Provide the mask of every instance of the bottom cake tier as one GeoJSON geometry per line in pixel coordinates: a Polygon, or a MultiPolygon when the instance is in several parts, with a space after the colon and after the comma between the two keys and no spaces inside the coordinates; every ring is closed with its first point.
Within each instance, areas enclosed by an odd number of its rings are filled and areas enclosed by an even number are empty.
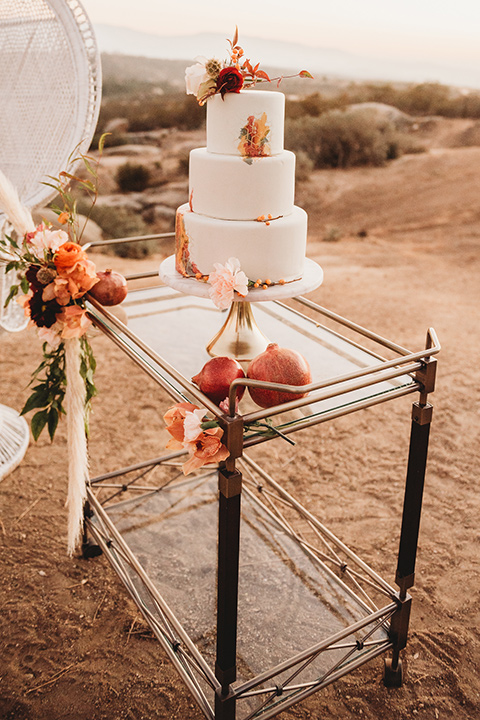
{"type": "Polygon", "coordinates": [[[224,265],[231,257],[237,258],[243,271],[251,281],[288,282],[301,279],[305,261],[307,229],[307,213],[297,206],[290,215],[277,218],[251,221],[241,221],[221,220],[194,213],[187,203],[178,208],[176,219],[176,271],[187,277],[197,277],[209,275],[214,269],[215,262],[224,265]]]}

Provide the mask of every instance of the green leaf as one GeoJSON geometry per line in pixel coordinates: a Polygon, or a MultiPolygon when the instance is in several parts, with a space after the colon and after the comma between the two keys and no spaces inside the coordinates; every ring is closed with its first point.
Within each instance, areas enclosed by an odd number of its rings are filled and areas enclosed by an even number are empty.
{"type": "Polygon", "coordinates": [[[48,430],[50,438],[53,441],[57,426],[58,426],[59,416],[58,410],[52,407],[48,412],[48,430]]]}
{"type": "Polygon", "coordinates": [[[27,400],[20,414],[23,415],[29,412],[34,409],[38,408],[42,408],[46,407],[49,403],[49,393],[47,388],[34,392],[27,400]]]}
{"type": "Polygon", "coordinates": [[[81,178],[78,176],[73,174],[66,171],[63,171],[60,173],[62,177],[65,177],[69,179],[70,180],[74,180],[80,182],[82,182],[82,178],[81,178]]]}
{"type": "MultiPolygon", "coordinates": [[[[45,182],[40,183],[42,184],[53,189],[58,193],[60,192],[58,185],[55,185],[51,183],[45,182]]],[[[55,180],[57,179],[55,178],[51,178],[55,180]]]]}
{"type": "Polygon", "coordinates": [[[215,428],[219,426],[217,421],[212,420],[208,421],[202,422],[200,426],[202,430],[206,430],[211,428],[215,428]]]}
{"type": "Polygon", "coordinates": [[[20,282],[20,286],[24,294],[27,294],[29,290],[29,283],[26,277],[24,276],[22,276],[20,282]]]}
{"type": "Polygon", "coordinates": [[[299,77],[304,78],[308,78],[313,79],[313,77],[309,71],[304,70],[299,73],[299,77]]]}
{"type": "Polygon", "coordinates": [[[6,237],[11,245],[16,249],[20,248],[19,247],[18,244],[13,237],[9,236],[6,236],[6,237]]]}
{"type": "Polygon", "coordinates": [[[81,187],[82,187],[87,190],[94,193],[95,191],[95,186],[93,182],[86,180],[79,183],[80,188],[81,187]]]}
{"type": "Polygon", "coordinates": [[[208,95],[213,93],[216,87],[216,81],[210,77],[209,79],[199,85],[197,94],[197,98],[201,98],[208,95]]]}
{"type": "Polygon", "coordinates": [[[36,413],[33,417],[31,423],[31,427],[33,438],[37,441],[48,420],[48,410],[44,410],[36,413]]]}
{"type": "Polygon", "coordinates": [[[12,285],[10,289],[9,293],[4,304],[4,307],[8,307],[7,306],[12,299],[17,295],[19,290],[19,286],[17,285],[12,285]]]}
{"type": "Polygon", "coordinates": [[[103,152],[104,146],[106,139],[107,136],[113,134],[109,132],[106,132],[102,134],[99,140],[98,147],[100,154],[103,152]]]}
{"type": "Polygon", "coordinates": [[[87,157],[88,156],[83,156],[82,159],[86,169],[92,176],[96,177],[97,174],[95,169],[93,168],[92,167],[87,157]]]}

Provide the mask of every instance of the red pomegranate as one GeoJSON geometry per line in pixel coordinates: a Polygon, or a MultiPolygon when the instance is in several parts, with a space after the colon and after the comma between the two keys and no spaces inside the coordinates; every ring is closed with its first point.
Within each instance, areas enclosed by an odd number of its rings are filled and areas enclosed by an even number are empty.
{"type": "MultiPolygon", "coordinates": [[[[311,383],[312,379],[310,368],[308,363],[300,353],[294,350],[280,347],[274,343],[270,343],[265,351],[252,360],[247,369],[247,378],[290,385],[305,385],[311,383]]],[[[261,388],[249,387],[249,392],[254,402],[261,407],[266,408],[289,401],[305,397],[308,393],[290,393],[261,388]]]]}
{"type": "Polygon", "coordinates": [[[110,269],[108,269],[103,272],[97,272],[97,276],[99,280],[90,291],[90,295],[104,306],[111,306],[119,304],[124,300],[127,295],[128,290],[127,286],[127,282],[123,275],[110,269]]]}
{"type": "MultiPolygon", "coordinates": [[[[196,384],[203,393],[218,406],[228,395],[231,382],[238,378],[244,378],[245,374],[240,364],[233,358],[223,356],[219,356],[211,359],[207,362],[199,373],[192,378],[192,382],[196,384]]],[[[239,401],[242,397],[245,390],[245,386],[238,386],[236,396],[239,401]]]]}

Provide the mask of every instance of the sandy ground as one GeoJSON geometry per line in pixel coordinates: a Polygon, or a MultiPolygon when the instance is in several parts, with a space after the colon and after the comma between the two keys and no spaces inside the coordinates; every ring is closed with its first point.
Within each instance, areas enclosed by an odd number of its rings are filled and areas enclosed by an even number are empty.
{"type": "MultiPolygon", "coordinates": [[[[434,326],[442,343],[436,392],[431,397],[434,411],[409,642],[404,655],[407,676],[401,689],[385,689],[380,658],[282,714],[282,718],[384,719],[471,720],[480,717],[479,570],[478,428],[480,339],[476,335],[480,298],[480,150],[472,147],[403,158],[387,168],[318,173],[299,191],[299,201],[312,217],[309,254],[325,268],[325,282],[311,297],[335,311],[414,350],[423,348],[427,327],[434,326]]],[[[0,591],[0,717],[5,720],[107,720],[200,719],[201,714],[104,558],[88,560],[66,556],[66,433],[62,426],[53,445],[45,437],[30,445],[22,464],[0,484],[0,529],[2,580],[0,591]]],[[[282,481],[315,511],[347,543],[390,582],[394,579],[412,397],[403,399],[302,432],[295,450],[273,443],[263,446],[267,465],[292,452],[303,463],[290,463],[282,481]]],[[[163,452],[162,412],[169,400],[102,336],[94,340],[99,393],[92,418],[91,461],[93,474],[163,452]]],[[[28,394],[26,384],[40,357],[39,343],[30,333],[0,335],[2,401],[19,410],[28,394]]],[[[135,261],[128,268],[147,265],[149,261],[135,261]]]]}

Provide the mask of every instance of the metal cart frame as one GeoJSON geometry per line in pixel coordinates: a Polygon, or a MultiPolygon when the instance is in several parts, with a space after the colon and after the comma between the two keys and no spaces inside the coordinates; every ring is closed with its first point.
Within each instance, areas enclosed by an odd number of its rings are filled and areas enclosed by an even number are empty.
{"type": "Polygon", "coordinates": [[[215,664],[211,668],[110,518],[107,506],[129,489],[148,496],[159,489],[144,481],[155,468],[170,467],[181,459],[181,453],[172,453],[94,478],[90,482],[86,507],[84,553],[86,557],[104,552],[207,718],[214,720],[235,720],[242,699],[249,703],[241,718],[271,718],[378,655],[386,653],[384,682],[388,686],[402,685],[401,651],[407,644],[411,599],[408,591],[413,585],[432,409],[427,397],[434,391],[437,352],[441,349],[434,329],[428,329],[426,347],[414,353],[302,297],[296,297],[293,306],[277,301],[278,312],[292,314],[315,330],[334,323],[333,335],[362,350],[368,342],[373,349],[366,350],[374,361],[368,366],[305,386],[309,396],[271,408],[240,415],[234,413],[235,386],[252,384],[294,392],[299,388],[237,379],[230,388],[230,414],[225,414],[172,365],[107,310],[91,299],[90,316],[95,325],[176,401],[193,400],[214,415],[225,432],[223,439],[231,454],[218,470],[218,523],[215,664]],[[410,440],[395,583],[398,591],[386,582],[292,496],[248,454],[248,448],[275,437],[276,431],[285,437],[304,428],[412,393],[420,393],[412,408],[410,440]],[[237,681],[237,613],[242,498],[249,501],[302,549],[305,554],[364,608],[363,618],[276,665],[246,680],[237,681]],[[321,401],[376,387],[401,377],[409,380],[384,392],[372,393],[347,403],[282,424],[268,433],[255,431],[255,424],[299,408],[315,408],[321,401]],[[331,654],[334,659],[317,677],[304,680],[302,675],[319,657],[331,654]],[[213,704],[206,697],[205,686],[213,691],[213,704]],[[103,487],[103,501],[99,501],[98,490],[103,487]]]}

